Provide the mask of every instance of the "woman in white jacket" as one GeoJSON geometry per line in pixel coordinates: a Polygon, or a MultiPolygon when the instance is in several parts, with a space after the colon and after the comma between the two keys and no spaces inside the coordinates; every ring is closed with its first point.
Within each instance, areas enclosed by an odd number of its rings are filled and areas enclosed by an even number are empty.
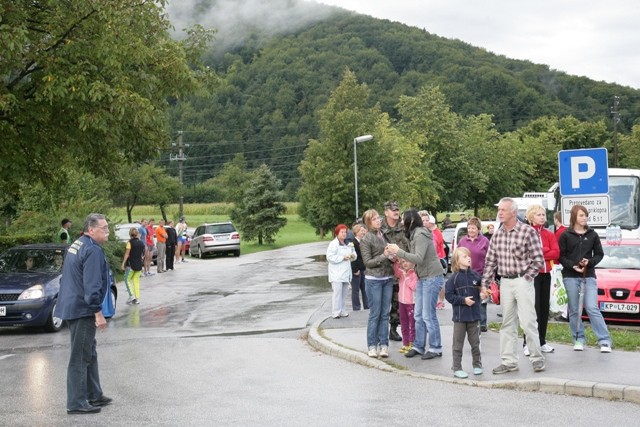
{"type": "Polygon", "coordinates": [[[333,290],[332,303],[332,318],[347,317],[346,304],[349,286],[352,277],[351,262],[356,259],[356,254],[352,243],[347,244],[345,240],[347,236],[347,226],[343,224],[339,224],[335,229],[335,239],[331,241],[327,249],[326,257],[328,264],[328,279],[331,284],[333,290]]]}

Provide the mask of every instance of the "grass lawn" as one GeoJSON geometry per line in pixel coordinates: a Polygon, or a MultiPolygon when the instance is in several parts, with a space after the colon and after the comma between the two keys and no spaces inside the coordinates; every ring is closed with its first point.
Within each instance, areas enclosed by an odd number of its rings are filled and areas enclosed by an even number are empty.
{"type": "MultiPolygon", "coordinates": [[[[640,331],[636,329],[629,329],[616,325],[607,325],[613,342],[613,347],[615,350],[636,351],[640,351],[640,331]]],[[[547,341],[572,345],[573,341],[570,333],[569,324],[565,322],[549,322],[547,332],[547,341]]],[[[587,346],[597,347],[597,339],[590,328],[587,323],[586,330],[587,346]]],[[[499,331],[501,323],[490,323],[489,327],[495,331],[499,331]]],[[[519,336],[523,338],[523,332],[519,327],[519,336]]]]}

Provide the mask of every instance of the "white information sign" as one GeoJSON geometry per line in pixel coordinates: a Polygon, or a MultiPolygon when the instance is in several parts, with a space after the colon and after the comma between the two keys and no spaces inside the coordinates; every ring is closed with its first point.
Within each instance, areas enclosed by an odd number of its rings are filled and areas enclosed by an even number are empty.
{"type": "Polygon", "coordinates": [[[570,214],[571,208],[575,205],[582,205],[589,211],[588,225],[593,226],[607,226],[610,222],[610,199],[608,195],[600,195],[598,196],[582,196],[562,197],[561,201],[562,219],[563,224],[568,226],[570,222],[570,214]]]}

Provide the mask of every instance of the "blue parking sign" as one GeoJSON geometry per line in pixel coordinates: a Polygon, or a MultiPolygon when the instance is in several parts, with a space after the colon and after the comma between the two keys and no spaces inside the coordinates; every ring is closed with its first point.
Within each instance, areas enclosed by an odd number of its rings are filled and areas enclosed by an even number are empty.
{"type": "Polygon", "coordinates": [[[608,154],[605,148],[562,150],[558,153],[560,188],[561,196],[603,194],[607,194],[609,189],[608,182],[608,154]]]}

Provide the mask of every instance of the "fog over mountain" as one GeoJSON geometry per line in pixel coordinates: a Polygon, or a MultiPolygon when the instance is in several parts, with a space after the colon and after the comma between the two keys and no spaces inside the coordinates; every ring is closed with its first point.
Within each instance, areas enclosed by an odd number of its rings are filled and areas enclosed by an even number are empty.
{"type": "Polygon", "coordinates": [[[214,46],[218,53],[243,44],[248,38],[257,34],[262,38],[267,39],[271,36],[281,35],[308,26],[326,18],[336,11],[341,9],[308,1],[297,0],[170,0],[166,11],[179,37],[182,30],[195,24],[199,24],[206,28],[213,28],[217,30],[214,46]]]}

